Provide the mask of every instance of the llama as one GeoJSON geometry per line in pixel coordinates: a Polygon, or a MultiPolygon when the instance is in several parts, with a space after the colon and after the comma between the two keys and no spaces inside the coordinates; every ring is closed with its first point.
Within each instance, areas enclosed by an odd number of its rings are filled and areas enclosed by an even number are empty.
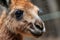
{"type": "Polygon", "coordinates": [[[6,8],[7,9],[1,12],[3,13],[0,13],[1,14],[0,17],[0,40],[23,40],[24,35],[25,36],[29,36],[36,37],[36,38],[41,36],[45,31],[45,27],[44,23],[38,15],[39,9],[38,7],[34,5],[28,0],[11,0],[5,1],[7,0],[3,1],[5,0],[1,0],[1,3],[0,4],[6,8]]]}

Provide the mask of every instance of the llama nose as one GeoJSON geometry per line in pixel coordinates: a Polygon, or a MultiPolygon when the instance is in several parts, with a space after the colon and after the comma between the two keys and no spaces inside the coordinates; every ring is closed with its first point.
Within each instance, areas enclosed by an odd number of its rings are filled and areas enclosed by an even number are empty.
{"type": "Polygon", "coordinates": [[[45,27],[44,23],[39,23],[41,24],[34,24],[36,29],[40,30],[41,32],[45,32],[46,30],[45,31],[45,27]]]}
{"type": "Polygon", "coordinates": [[[44,33],[45,29],[43,26],[43,25],[34,24],[29,28],[31,29],[29,29],[32,34],[36,37],[39,37],[44,33]]]}
{"type": "Polygon", "coordinates": [[[35,27],[40,30],[43,30],[43,27],[40,25],[35,24],[35,27]]]}
{"type": "Polygon", "coordinates": [[[35,25],[34,28],[36,30],[42,33],[44,33],[46,31],[45,28],[44,24],[39,24],[41,25],[35,24],[33,25],[35,25]]]}

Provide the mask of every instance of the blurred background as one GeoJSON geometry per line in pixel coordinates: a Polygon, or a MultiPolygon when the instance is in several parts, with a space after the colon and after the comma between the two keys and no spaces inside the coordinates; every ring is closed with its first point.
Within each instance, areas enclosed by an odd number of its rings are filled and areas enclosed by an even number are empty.
{"type": "Polygon", "coordinates": [[[60,0],[31,0],[32,3],[39,7],[41,12],[40,12],[39,16],[41,17],[45,24],[46,28],[46,33],[44,33],[44,35],[39,38],[35,39],[37,38],[31,38],[33,37],[29,38],[31,37],[25,37],[24,40],[60,40],[60,0]]]}

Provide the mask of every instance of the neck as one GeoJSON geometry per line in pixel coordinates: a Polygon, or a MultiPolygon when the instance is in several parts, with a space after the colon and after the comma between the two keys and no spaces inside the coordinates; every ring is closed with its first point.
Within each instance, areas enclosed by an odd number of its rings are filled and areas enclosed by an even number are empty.
{"type": "Polygon", "coordinates": [[[5,24],[3,22],[1,26],[0,24],[0,40],[22,40],[22,36],[18,34],[13,33],[10,31],[9,30],[5,24]]]}
{"type": "Polygon", "coordinates": [[[7,27],[3,26],[2,26],[0,30],[0,40],[21,40],[22,38],[20,36],[13,33],[8,30],[7,27]]]}

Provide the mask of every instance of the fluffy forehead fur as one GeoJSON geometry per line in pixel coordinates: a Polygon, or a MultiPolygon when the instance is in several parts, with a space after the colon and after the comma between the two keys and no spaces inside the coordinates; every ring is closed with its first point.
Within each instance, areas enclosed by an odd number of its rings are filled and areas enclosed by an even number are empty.
{"type": "Polygon", "coordinates": [[[11,9],[15,8],[20,9],[21,8],[22,10],[26,9],[24,10],[28,9],[27,10],[35,8],[39,9],[32,4],[32,3],[27,0],[12,0],[11,3],[10,7],[11,9]]]}

